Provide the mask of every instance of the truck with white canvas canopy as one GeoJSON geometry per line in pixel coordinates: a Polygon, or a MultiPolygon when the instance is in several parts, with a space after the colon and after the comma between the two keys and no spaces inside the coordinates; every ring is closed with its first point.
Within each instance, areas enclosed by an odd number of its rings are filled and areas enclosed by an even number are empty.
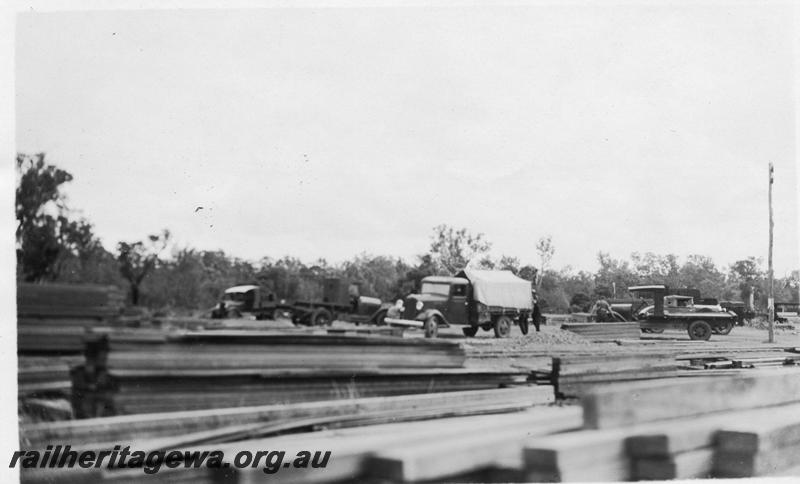
{"type": "Polygon", "coordinates": [[[531,282],[520,278],[509,271],[477,270],[467,268],[453,276],[429,276],[422,279],[420,294],[410,294],[390,309],[384,322],[391,324],[423,328],[427,337],[436,337],[439,327],[463,326],[462,331],[467,336],[474,336],[480,328],[487,331],[493,329],[497,337],[507,337],[513,324],[518,324],[523,334],[527,334],[529,322],[533,307],[531,282]]]}

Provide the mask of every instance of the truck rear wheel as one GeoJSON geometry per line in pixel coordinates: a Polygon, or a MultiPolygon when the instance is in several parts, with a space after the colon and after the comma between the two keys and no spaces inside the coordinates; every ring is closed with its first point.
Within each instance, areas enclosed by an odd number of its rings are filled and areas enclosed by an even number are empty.
{"type": "Polygon", "coordinates": [[[438,318],[435,316],[430,316],[424,323],[423,327],[425,336],[427,338],[436,338],[438,335],[438,318]]]}
{"type": "Polygon", "coordinates": [[[312,313],[311,318],[311,324],[314,326],[319,326],[330,325],[333,319],[331,313],[327,309],[323,308],[318,308],[312,313]]]}
{"type": "Polygon", "coordinates": [[[470,337],[474,337],[478,331],[478,327],[474,326],[467,326],[462,328],[462,331],[465,336],[470,337]]]}
{"type": "Polygon", "coordinates": [[[689,324],[688,329],[688,334],[692,340],[709,340],[712,333],[712,329],[710,325],[706,322],[702,320],[695,320],[689,324]]]}
{"type": "Polygon", "coordinates": [[[496,338],[503,338],[507,337],[510,333],[512,322],[511,318],[504,316],[500,316],[495,320],[494,325],[494,330],[496,338]]]}

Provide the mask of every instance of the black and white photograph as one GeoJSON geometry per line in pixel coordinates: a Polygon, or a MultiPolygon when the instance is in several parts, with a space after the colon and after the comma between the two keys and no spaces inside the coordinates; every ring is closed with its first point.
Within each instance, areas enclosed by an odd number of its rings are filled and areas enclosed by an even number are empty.
{"type": "Polygon", "coordinates": [[[1,8],[0,135],[7,162],[0,165],[3,210],[0,264],[0,305],[3,309],[0,463],[6,483],[363,483],[367,484],[686,481],[720,483],[739,478],[778,483],[800,481],[800,212],[798,205],[800,2],[742,0],[518,1],[177,0],[6,1],[1,8]]]}

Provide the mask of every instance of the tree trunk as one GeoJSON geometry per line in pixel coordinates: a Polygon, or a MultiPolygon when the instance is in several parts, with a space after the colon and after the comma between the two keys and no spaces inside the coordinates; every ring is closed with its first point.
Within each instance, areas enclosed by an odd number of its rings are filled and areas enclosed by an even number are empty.
{"type": "Polygon", "coordinates": [[[139,300],[139,289],[138,284],[131,284],[131,297],[132,305],[134,306],[138,306],[139,300]]]}

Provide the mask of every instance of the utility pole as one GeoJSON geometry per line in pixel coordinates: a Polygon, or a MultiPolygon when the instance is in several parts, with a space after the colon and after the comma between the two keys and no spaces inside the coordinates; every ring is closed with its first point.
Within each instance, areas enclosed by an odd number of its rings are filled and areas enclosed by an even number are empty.
{"type": "Polygon", "coordinates": [[[772,161],[769,164],[769,241],[768,264],[768,305],[769,343],[774,343],[774,294],[773,281],[774,277],[773,270],[773,231],[774,225],[773,218],[772,195],[773,175],[774,171],[772,161]]]}

